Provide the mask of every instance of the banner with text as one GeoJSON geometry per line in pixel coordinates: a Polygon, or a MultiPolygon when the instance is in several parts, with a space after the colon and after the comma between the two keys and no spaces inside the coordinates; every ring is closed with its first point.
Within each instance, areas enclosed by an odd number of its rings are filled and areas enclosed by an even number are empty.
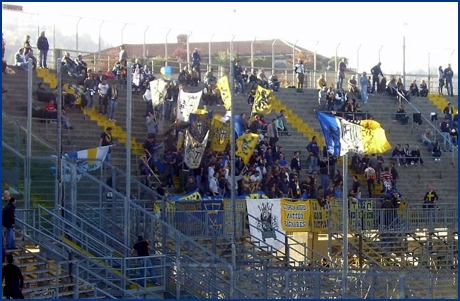
{"type": "Polygon", "coordinates": [[[310,206],[310,202],[306,200],[299,200],[281,199],[281,224],[284,231],[289,232],[308,232],[309,230],[310,206]]]}
{"type": "MultiPolygon", "coordinates": [[[[235,213],[236,211],[235,220],[235,232],[237,236],[241,236],[244,230],[243,225],[244,227],[244,214],[246,211],[246,200],[239,199],[235,201],[235,213]]],[[[231,236],[233,233],[233,203],[231,199],[223,199],[224,215],[224,234],[227,236],[231,236]]]]}
{"type": "Polygon", "coordinates": [[[180,121],[184,121],[188,123],[190,114],[191,113],[198,109],[198,108],[202,95],[203,92],[201,91],[195,93],[191,93],[185,92],[182,90],[180,90],[177,105],[177,117],[180,121]]]}

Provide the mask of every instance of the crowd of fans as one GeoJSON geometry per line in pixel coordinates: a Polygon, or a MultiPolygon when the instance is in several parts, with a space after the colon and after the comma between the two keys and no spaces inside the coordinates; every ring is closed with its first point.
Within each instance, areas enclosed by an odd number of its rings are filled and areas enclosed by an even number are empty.
{"type": "MultiPolygon", "coordinates": [[[[231,189],[235,188],[239,196],[261,190],[269,197],[318,198],[323,205],[329,197],[342,197],[343,178],[336,166],[337,158],[320,149],[314,136],[305,148],[308,154],[304,163],[297,151],[292,158],[286,158],[282,145],[283,135],[290,135],[283,110],[268,122],[262,114],[247,115],[243,112],[239,115],[244,131],[259,134],[259,142],[248,164],[244,164],[238,156],[235,163],[237,183],[232,184],[230,178],[229,148],[224,152],[212,152],[208,147],[199,169],[189,169],[184,162],[184,148],[177,148],[178,138],[190,125],[176,119],[176,106],[180,89],[186,91],[198,86],[203,89],[202,106],[222,105],[222,100],[216,84],[217,79],[212,68],[208,69],[202,81],[199,49],[195,49],[191,57],[192,65],[190,69],[186,65],[181,71],[176,81],[169,81],[163,105],[153,107],[149,83],[154,77],[148,67],[142,65],[136,58],[132,71],[134,81],[127,78],[127,63],[128,55],[125,48],[121,45],[119,58],[111,71],[94,73],[79,55],[74,61],[67,52],[62,59],[62,68],[70,75],[79,79],[84,88],[81,105],[91,109],[97,104],[99,115],[107,115],[110,121],[115,122],[115,112],[118,90],[131,85],[134,92],[141,93],[146,105],[146,124],[147,140],[144,145],[145,154],[139,166],[139,172],[145,184],[150,185],[151,176],[161,174],[162,187],[156,187],[160,192],[173,187],[175,177],[180,178],[179,192],[185,193],[198,190],[205,195],[229,197],[231,189]],[[164,141],[157,141],[160,118],[172,121],[172,126],[164,132],[164,141]],[[159,155],[161,148],[165,153],[159,155]]],[[[322,74],[317,81],[319,108],[349,119],[373,119],[372,114],[362,111],[362,105],[368,102],[368,96],[377,93],[395,97],[402,95],[408,100],[412,97],[426,97],[429,91],[424,80],[418,86],[415,79],[406,91],[401,79],[392,78],[387,82],[379,63],[371,69],[371,77],[364,71],[358,80],[353,74],[349,79],[347,90],[343,88],[347,61],[341,60],[337,76],[337,85],[328,85],[322,74]]],[[[351,165],[356,173],[364,174],[368,188],[367,197],[373,197],[375,182],[382,185],[382,194],[396,189],[397,172],[395,166],[424,164],[418,145],[411,150],[407,144],[403,148],[399,145],[393,150],[391,166],[385,167],[383,157],[378,155],[360,157],[355,155],[351,165]]],[[[257,86],[279,91],[280,83],[275,73],[268,77],[263,69],[249,73],[237,59],[233,68],[235,93],[248,94],[248,103],[252,106],[257,86]]],[[[422,134],[422,141],[436,160],[440,160],[442,151],[452,151],[450,142],[457,144],[458,118],[450,105],[443,112],[445,116],[440,128],[444,141],[442,150],[439,141],[434,141],[432,131],[428,130],[422,134]]],[[[46,68],[46,56],[49,46],[43,31],[37,43],[40,53],[40,60],[34,58],[28,35],[23,46],[15,55],[15,65],[21,69],[27,69],[27,59],[32,58],[34,67],[46,68]]],[[[44,118],[57,119],[56,94],[46,90],[39,82],[36,92],[37,99],[45,103],[44,118]]],[[[448,95],[452,95],[452,70],[450,66],[444,70],[439,68],[439,94],[442,88],[446,84],[448,95]]],[[[295,67],[298,80],[297,91],[302,92],[305,69],[301,60],[295,67]]],[[[359,180],[356,176],[349,194],[358,198],[362,196],[359,180]]],[[[396,120],[404,124],[409,123],[402,104],[397,111],[396,120]]],[[[63,107],[62,120],[69,129],[73,128],[63,107]]],[[[66,101],[72,106],[76,102],[66,101]]]]}

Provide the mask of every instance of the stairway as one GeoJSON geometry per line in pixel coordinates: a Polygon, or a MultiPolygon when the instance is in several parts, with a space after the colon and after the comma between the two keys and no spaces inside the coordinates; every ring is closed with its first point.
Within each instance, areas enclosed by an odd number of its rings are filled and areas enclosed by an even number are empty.
{"type": "Polygon", "coordinates": [[[75,275],[75,271],[78,270],[78,262],[66,260],[58,261],[48,258],[42,247],[28,240],[16,237],[17,249],[7,251],[8,254],[13,254],[14,258],[14,263],[20,268],[24,278],[24,285],[23,294],[26,299],[104,299],[109,297],[102,292],[97,290],[95,286],[75,275]]]}

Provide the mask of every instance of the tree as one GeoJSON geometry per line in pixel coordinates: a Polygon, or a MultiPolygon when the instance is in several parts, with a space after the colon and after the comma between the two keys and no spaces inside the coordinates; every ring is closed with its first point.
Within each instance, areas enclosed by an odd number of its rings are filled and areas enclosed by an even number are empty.
{"type": "Polygon", "coordinates": [[[178,61],[182,62],[186,62],[187,60],[187,51],[185,49],[179,48],[173,52],[173,57],[177,59],[178,61]]]}

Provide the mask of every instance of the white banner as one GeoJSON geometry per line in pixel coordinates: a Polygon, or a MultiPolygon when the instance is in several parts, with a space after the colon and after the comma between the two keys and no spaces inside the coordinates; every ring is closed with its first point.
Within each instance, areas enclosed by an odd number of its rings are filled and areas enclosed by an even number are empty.
{"type": "Polygon", "coordinates": [[[185,148],[184,161],[189,168],[194,169],[199,168],[207,143],[209,134],[209,130],[208,130],[202,143],[201,143],[194,139],[187,129],[185,140],[185,148]]]}
{"type": "Polygon", "coordinates": [[[164,102],[164,98],[166,95],[167,87],[168,83],[162,78],[161,78],[153,80],[149,84],[152,97],[152,106],[155,107],[160,104],[164,102]]]}
{"type": "Polygon", "coordinates": [[[132,75],[132,81],[135,86],[139,87],[141,80],[141,76],[139,67],[137,66],[132,75]]]}
{"type": "Polygon", "coordinates": [[[177,118],[182,121],[188,122],[189,120],[190,113],[194,112],[198,108],[200,100],[202,95],[202,91],[201,91],[194,93],[188,93],[181,90],[180,90],[178,98],[177,107],[177,118]]]}
{"type": "Polygon", "coordinates": [[[248,199],[246,202],[251,235],[254,242],[260,241],[260,246],[271,246],[275,249],[278,250],[284,246],[284,235],[285,233],[281,225],[281,199],[248,199]]]}

